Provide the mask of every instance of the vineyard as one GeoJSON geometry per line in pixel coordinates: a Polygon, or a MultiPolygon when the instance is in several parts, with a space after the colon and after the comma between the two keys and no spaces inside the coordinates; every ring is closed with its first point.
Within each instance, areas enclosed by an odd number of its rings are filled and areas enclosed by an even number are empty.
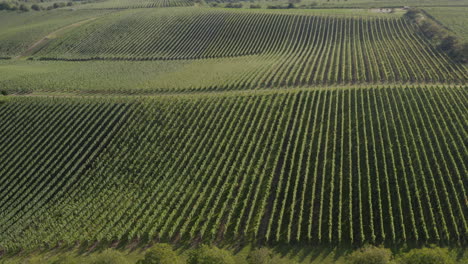
{"type": "Polygon", "coordinates": [[[249,241],[280,242],[302,241],[317,244],[402,243],[406,242],[437,243],[465,243],[468,235],[468,205],[465,200],[468,181],[466,176],[468,156],[467,131],[468,91],[467,87],[448,86],[444,87],[398,87],[351,89],[312,89],[242,94],[161,96],[129,99],[115,97],[101,98],[11,98],[0,105],[1,186],[0,207],[0,247],[6,250],[70,244],[76,241],[107,241],[157,238],[164,241],[194,240],[213,241],[240,239],[249,241]]]}
{"type": "Polygon", "coordinates": [[[6,57],[11,58],[19,55],[23,52],[27,50],[29,46],[47,34],[67,25],[101,15],[106,13],[103,11],[76,11],[72,13],[59,10],[51,11],[45,16],[40,13],[25,13],[21,14],[1,12],[0,15],[0,57],[6,57]]]}
{"type": "Polygon", "coordinates": [[[160,242],[191,249],[205,243],[244,253],[243,248],[269,247],[282,255],[306,253],[313,261],[299,264],[343,264],[344,254],[369,244],[391,248],[395,264],[403,251],[434,245],[461,250],[457,260],[467,259],[468,229],[468,69],[465,58],[465,16],[468,0],[428,1],[351,0],[255,1],[133,0],[37,1],[21,2],[0,2],[0,262],[13,255],[66,249],[87,252],[113,247],[137,252],[160,242]]]}
{"type": "Polygon", "coordinates": [[[188,0],[105,0],[103,1],[96,1],[89,4],[83,5],[79,8],[86,9],[127,9],[148,8],[156,8],[175,7],[192,6],[194,1],[188,0]]]}
{"type": "Polygon", "coordinates": [[[464,65],[454,63],[444,54],[432,47],[422,35],[418,28],[402,18],[362,17],[315,15],[297,15],[270,13],[244,12],[214,12],[209,9],[187,8],[172,12],[162,11],[130,11],[109,16],[79,28],[56,40],[33,56],[39,59],[48,60],[196,60],[224,59],[228,63],[233,57],[241,57],[246,65],[251,61],[267,61],[254,71],[239,77],[233,86],[246,87],[301,86],[364,83],[406,83],[421,82],[454,83],[464,82],[468,76],[464,65]]]}

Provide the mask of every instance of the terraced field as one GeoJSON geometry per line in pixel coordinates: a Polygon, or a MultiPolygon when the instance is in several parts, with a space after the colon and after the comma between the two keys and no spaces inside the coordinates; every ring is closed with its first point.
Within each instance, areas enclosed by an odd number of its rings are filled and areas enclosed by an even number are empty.
{"type": "Polygon", "coordinates": [[[255,241],[305,241],[324,244],[361,244],[367,242],[386,242],[398,244],[408,241],[459,243],[466,239],[468,206],[464,200],[468,186],[465,172],[468,158],[467,131],[468,88],[464,87],[397,87],[354,89],[322,89],[246,94],[171,96],[128,99],[118,98],[13,98],[0,105],[0,125],[2,176],[0,203],[0,248],[11,249],[18,247],[33,248],[41,245],[72,244],[76,241],[105,241],[158,238],[163,240],[198,239],[205,241],[232,240],[242,238],[255,241]]]}

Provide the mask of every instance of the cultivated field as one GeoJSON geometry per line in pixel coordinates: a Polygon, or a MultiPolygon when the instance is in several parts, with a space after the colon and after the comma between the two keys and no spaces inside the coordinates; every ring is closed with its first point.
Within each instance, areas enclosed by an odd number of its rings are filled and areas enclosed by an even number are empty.
{"type": "Polygon", "coordinates": [[[9,100],[1,105],[1,137],[11,139],[2,143],[2,179],[0,248],[36,247],[44,243],[51,245],[86,240],[152,239],[156,237],[167,240],[192,239],[211,241],[244,239],[256,241],[300,241],[330,244],[361,244],[367,242],[461,242],[467,235],[466,177],[467,139],[468,124],[466,118],[468,93],[466,87],[448,87],[398,87],[318,90],[202,96],[169,96],[126,100],[122,98],[82,99],[21,98],[9,100]]]}
{"type": "MultiPolygon", "coordinates": [[[[468,236],[468,69],[463,49],[466,32],[456,17],[462,15],[467,0],[450,1],[440,8],[437,1],[396,1],[389,7],[390,2],[365,0],[301,2],[272,1],[242,2],[242,8],[223,8],[224,2],[126,0],[80,2],[37,11],[0,11],[0,255],[51,249],[124,245],[133,248],[163,241],[183,246],[214,244],[238,249],[244,246],[312,247],[349,250],[368,244],[390,246],[394,252],[432,244],[452,247],[465,252],[468,236]],[[412,19],[402,5],[424,6],[412,19]],[[270,5],[289,5],[273,9],[270,5]]],[[[49,6],[57,1],[40,3],[49,6]]]]}
{"type": "Polygon", "coordinates": [[[436,7],[438,8],[433,7],[429,8],[424,8],[427,12],[439,22],[448,28],[457,35],[466,40],[468,40],[468,28],[467,26],[468,22],[468,18],[466,14],[468,13],[468,7],[436,7]]]}

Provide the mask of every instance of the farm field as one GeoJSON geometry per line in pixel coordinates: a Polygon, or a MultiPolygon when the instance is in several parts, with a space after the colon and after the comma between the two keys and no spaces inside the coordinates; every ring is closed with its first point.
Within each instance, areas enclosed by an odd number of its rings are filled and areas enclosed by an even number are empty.
{"type": "MultiPolygon", "coordinates": [[[[466,0],[432,1],[374,1],[370,0],[326,1],[264,1],[242,2],[242,8],[224,8],[225,2],[178,0],[111,0],[64,3],[52,8],[26,11],[0,3],[0,70],[0,263],[54,263],[49,254],[81,254],[81,261],[87,263],[106,248],[115,248],[134,262],[154,244],[169,243],[183,259],[192,258],[192,250],[202,250],[201,245],[217,246],[231,252],[236,264],[255,264],[249,254],[260,247],[269,247],[284,262],[264,262],[271,264],[354,264],[351,254],[373,250],[387,250],[388,264],[414,264],[402,260],[415,249],[431,250],[454,260],[440,264],[465,264],[468,254],[468,60],[466,36],[463,25],[466,0]],[[314,9],[299,6],[314,4],[314,9]],[[289,7],[271,8],[279,4],[289,7]],[[409,5],[421,8],[402,8],[409,5]]],[[[58,1],[45,1],[39,6],[51,6],[58,1]]]]}
{"type": "Polygon", "coordinates": [[[109,0],[105,1],[95,1],[95,3],[92,2],[88,4],[79,6],[78,8],[87,9],[122,9],[145,8],[154,8],[175,7],[190,6],[194,5],[194,1],[184,0],[109,0]]]}
{"type": "Polygon", "coordinates": [[[118,91],[128,93],[148,93],[173,91],[246,90],[282,87],[391,84],[440,83],[463,84],[468,76],[466,65],[454,62],[445,54],[436,49],[427,41],[418,28],[398,15],[384,15],[363,13],[335,15],[330,15],[330,11],[306,13],[298,10],[284,12],[258,11],[213,11],[212,8],[173,8],[170,13],[163,9],[137,9],[108,14],[61,33],[37,51],[30,51],[33,61],[16,60],[0,62],[0,85],[11,91],[84,91],[103,92],[118,91]],[[129,32],[128,27],[137,29],[129,32]]]}
{"type": "Polygon", "coordinates": [[[1,105],[2,127],[1,137],[10,139],[2,142],[2,179],[0,247],[7,249],[18,247],[34,248],[44,243],[51,245],[87,240],[106,241],[139,239],[199,239],[207,241],[245,239],[276,242],[308,241],[312,243],[339,244],[374,242],[403,243],[407,241],[460,242],[466,237],[467,204],[462,198],[466,194],[467,120],[463,116],[467,109],[467,88],[448,87],[396,87],[353,89],[324,89],[203,96],[172,96],[125,99],[116,97],[80,99],[29,97],[8,100],[1,105]],[[7,114],[16,110],[14,117],[7,114]]]}
{"type": "Polygon", "coordinates": [[[425,10],[438,21],[447,27],[457,35],[461,37],[466,40],[468,39],[468,27],[467,29],[468,19],[466,15],[468,11],[468,7],[459,7],[455,8],[449,7],[429,7],[423,9],[425,10]]]}
{"type": "MultiPolygon", "coordinates": [[[[296,6],[306,8],[354,8],[352,7],[361,8],[398,8],[406,6],[418,7],[435,6],[468,6],[468,0],[451,0],[442,2],[437,0],[303,0],[301,1],[292,1],[296,6]]],[[[269,6],[276,6],[281,5],[285,6],[291,1],[281,0],[258,0],[256,1],[239,1],[237,2],[242,3],[244,8],[249,8],[249,5],[253,3],[260,6],[262,8],[266,8],[269,6]]],[[[216,3],[226,3],[231,2],[224,0],[207,0],[206,2],[211,4],[216,3]]]]}
{"type": "Polygon", "coordinates": [[[75,11],[75,12],[60,10],[54,10],[46,13],[34,13],[30,12],[26,13],[16,13],[4,11],[0,11],[0,57],[5,58],[12,58],[17,56],[24,52],[35,42],[48,34],[68,25],[96,17],[105,13],[105,11],[75,11]]]}

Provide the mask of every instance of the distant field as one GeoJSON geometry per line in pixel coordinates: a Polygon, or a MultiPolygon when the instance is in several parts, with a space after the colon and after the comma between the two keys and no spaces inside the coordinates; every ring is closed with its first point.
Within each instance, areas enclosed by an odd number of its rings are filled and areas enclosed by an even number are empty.
{"type": "MultiPolygon", "coordinates": [[[[340,7],[348,8],[352,7],[371,8],[397,7],[412,6],[463,6],[461,5],[468,6],[468,0],[447,0],[443,1],[437,0],[303,0],[295,3],[296,8],[302,5],[309,6],[312,4],[314,8],[342,8],[340,7]]],[[[243,6],[249,7],[251,3],[258,4],[262,7],[265,8],[272,5],[286,5],[290,2],[286,0],[258,0],[253,2],[249,1],[239,1],[245,5],[243,6]]],[[[230,1],[220,0],[207,0],[206,3],[213,3],[218,2],[225,3],[230,1]]]]}
{"type": "Polygon", "coordinates": [[[167,241],[183,239],[210,241],[241,239],[248,241],[292,242],[299,241],[327,244],[362,244],[366,242],[457,242],[463,240],[467,233],[466,172],[468,122],[463,116],[468,110],[468,89],[464,87],[382,88],[290,91],[243,94],[175,96],[139,98],[12,98],[0,104],[0,139],[1,152],[0,233],[0,248],[11,249],[16,247],[33,248],[41,245],[72,244],[76,241],[104,241],[158,238],[167,241]]]}
{"type": "Polygon", "coordinates": [[[368,15],[364,13],[330,15],[331,10],[325,10],[323,14],[317,11],[309,13],[299,10],[280,12],[247,10],[243,11],[193,8],[171,8],[171,13],[164,9],[130,10],[108,14],[62,33],[48,41],[47,45],[31,53],[34,59],[51,61],[7,61],[0,63],[0,83],[10,91],[107,91],[140,92],[211,90],[237,90],[279,87],[400,83],[462,83],[466,81],[467,71],[464,65],[455,63],[428,43],[417,27],[397,15],[368,15]]]}
{"type": "Polygon", "coordinates": [[[424,8],[430,15],[447,27],[457,35],[464,39],[468,42],[468,6],[466,7],[459,7],[455,8],[447,7],[428,8],[424,8]]]}
{"type": "Polygon", "coordinates": [[[90,9],[121,9],[144,8],[155,8],[172,7],[191,6],[195,3],[191,0],[105,0],[103,1],[96,1],[96,3],[92,3],[84,5],[79,6],[79,8],[90,9]]]}
{"type": "Polygon", "coordinates": [[[40,12],[30,12],[24,13],[0,11],[0,57],[14,57],[19,55],[28,49],[32,44],[41,39],[50,33],[58,29],[77,22],[102,15],[104,11],[80,11],[58,10],[52,10],[54,11],[40,12]]]}

